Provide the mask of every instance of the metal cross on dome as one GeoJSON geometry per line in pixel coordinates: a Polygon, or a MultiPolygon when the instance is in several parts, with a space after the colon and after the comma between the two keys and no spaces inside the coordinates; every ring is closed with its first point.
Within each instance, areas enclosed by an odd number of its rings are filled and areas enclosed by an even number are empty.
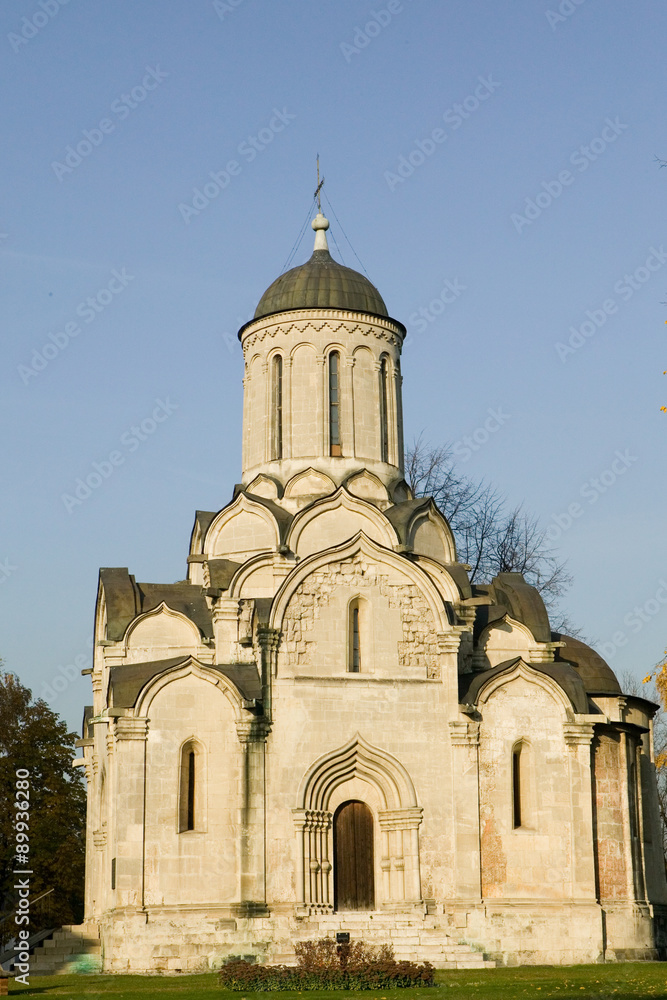
{"type": "Polygon", "coordinates": [[[319,155],[317,153],[317,187],[314,193],[314,197],[317,198],[318,207],[318,211],[321,212],[321,197],[320,193],[322,188],[325,181],[324,176],[320,182],[319,155]]]}

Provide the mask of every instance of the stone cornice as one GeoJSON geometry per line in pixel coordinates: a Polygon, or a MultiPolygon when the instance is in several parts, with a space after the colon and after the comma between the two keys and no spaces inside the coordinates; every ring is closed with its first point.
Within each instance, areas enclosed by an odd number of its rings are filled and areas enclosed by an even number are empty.
{"type": "Polygon", "coordinates": [[[242,331],[241,341],[244,351],[267,338],[273,338],[278,335],[288,335],[294,332],[302,334],[310,330],[319,333],[329,328],[334,334],[344,327],[346,334],[360,332],[363,336],[386,340],[400,348],[405,336],[405,328],[395,320],[383,317],[337,309],[311,309],[282,312],[249,323],[242,331]]]}
{"type": "Polygon", "coordinates": [[[116,741],[125,740],[146,740],[148,729],[148,718],[119,717],[114,720],[114,734],[116,741]]]}
{"type": "Polygon", "coordinates": [[[563,724],[563,731],[566,744],[571,746],[580,745],[590,745],[592,739],[594,734],[594,723],[587,722],[567,722],[563,724]]]}
{"type": "Polygon", "coordinates": [[[389,831],[417,829],[422,821],[423,807],[410,807],[405,809],[383,811],[378,813],[378,820],[381,828],[386,831],[389,831]]]}
{"type": "Polygon", "coordinates": [[[271,730],[270,722],[264,718],[260,717],[247,721],[236,721],[236,727],[238,739],[242,743],[261,743],[265,742],[271,730]]]}

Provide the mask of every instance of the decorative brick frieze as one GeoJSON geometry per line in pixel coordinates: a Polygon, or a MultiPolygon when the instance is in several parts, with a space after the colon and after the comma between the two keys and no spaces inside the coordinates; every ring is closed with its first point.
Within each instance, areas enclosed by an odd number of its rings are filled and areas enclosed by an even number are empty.
{"type": "Polygon", "coordinates": [[[328,329],[333,336],[344,332],[346,336],[357,335],[363,338],[384,340],[398,350],[401,347],[404,335],[401,327],[390,320],[378,317],[370,324],[366,315],[337,310],[319,310],[319,315],[323,318],[316,320],[308,319],[292,320],[289,313],[276,314],[269,319],[263,318],[246,328],[242,341],[243,350],[246,357],[252,349],[266,340],[278,337],[296,337],[308,341],[310,334],[320,334],[328,329]]]}

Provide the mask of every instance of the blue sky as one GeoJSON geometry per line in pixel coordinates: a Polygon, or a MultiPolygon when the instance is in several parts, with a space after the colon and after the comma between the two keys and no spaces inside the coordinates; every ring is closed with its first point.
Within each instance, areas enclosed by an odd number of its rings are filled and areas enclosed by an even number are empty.
{"type": "MultiPolygon", "coordinates": [[[[395,317],[410,327],[403,365],[406,437],[459,444],[463,472],[488,479],[540,518],[575,578],[563,607],[620,671],[644,675],[667,645],[667,568],[665,528],[667,401],[667,235],[664,225],[667,177],[654,158],[667,155],[665,48],[667,9],[659,0],[558,0],[378,0],[216,0],[113,0],[11,0],[0,11],[4,176],[0,225],[3,325],[0,405],[4,424],[0,562],[0,653],[10,669],[77,727],[91,688],[78,667],[88,665],[98,566],[128,566],[140,581],[183,579],[194,510],[222,508],[240,476],[241,354],[235,335],[292,251],[313,196],[316,152],[320,154],[334,236],[347,266],[360,267],[346,236],[395,317]],[[96,471],[101,484],[72,505],[76,484],[96,471]],[[503,412],[502,425],[483,441],[490,409],[503,412]]],[[[309,229],[293,262],[308,258],[313,237],[309,229]]]]}

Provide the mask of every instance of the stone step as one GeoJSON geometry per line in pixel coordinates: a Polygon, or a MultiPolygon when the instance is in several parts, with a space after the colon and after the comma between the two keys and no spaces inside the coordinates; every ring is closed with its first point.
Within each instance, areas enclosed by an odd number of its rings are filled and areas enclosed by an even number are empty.
{"type": "Polygon", "coordinates": [[[50,938],[45,940],[34,949],[30,962],[31,971],[36,975],[64,974],[90,962],[91,969],[100,965],[101,953],[101,943],[95,929],[89,925],[70,926],[58,928],[50,938]]]}

